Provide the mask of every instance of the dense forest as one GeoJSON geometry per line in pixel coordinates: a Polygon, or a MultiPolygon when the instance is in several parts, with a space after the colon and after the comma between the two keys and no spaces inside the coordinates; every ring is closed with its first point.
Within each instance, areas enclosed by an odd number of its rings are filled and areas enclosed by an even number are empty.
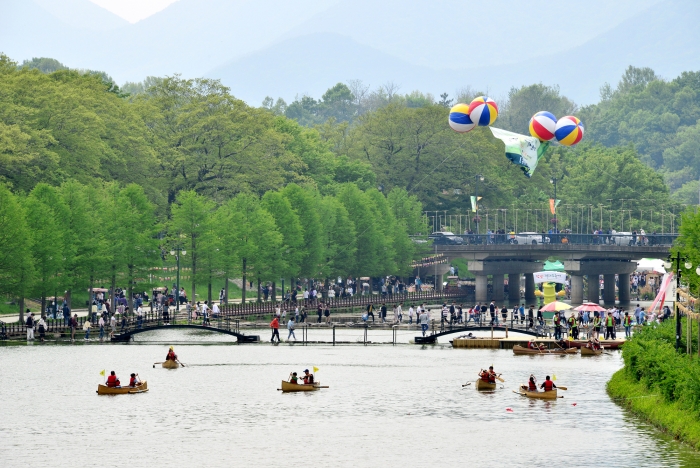
{"type": "Polygon", "coordinates": [[[652,70],[630,67],[617,86],[603,85],[600,103],[580,109],[556,87],[537,84],[515,88],[499,101],[500,114],[495,126],[526,134],[529,117],[539,110],[578,115],[588,130],[583,142],[573,148],[551,146],[530,180],[503,155],[503,144],[483,128],[459,135],[446,124],[450,106],[482,94],[467,87],[453,98],[444,92],[438,99],[418,91],[403,94],[394,82],[372,89],[357,80],[333,85],[319,100],[303,95],[290,104],[268,97],[259,109],[246,104],[216,80],[155,77],[120,87],[104,71],[70,70],[54,59],[34,59],[20,64],[0,55],[0,174],[4,239],[0,248],[0,293],[45,296],[58,280],[66,290],[97,281],[145,277],[137,270],[154,266],[174,244],[190,244],[188,251],[205,250],[189,259],[193,280],[206,284],[211,276],[240,277],[244,274],[262,280],[342,274],[405,274],[416,249],[407,236],[441,228],[456,230],[457,214],[463,229],[471,220],[469,197],[478,189],[484,228],[547,229],[551,224],[548,201],[557,189],[559,228],[589,232],[594,229],[673,231],[684,204],[698,204],[700,73],[685,73],[670,82],[659,79],[652,70]],[[130,263],[120,238],[139,249],[143,258],[152,260],[130,263]],[[243,239],[251,239],[256,253],[246,253],[243,239]],[[86,250],[80,243],[89,240],[97,246],[86,250]]]}

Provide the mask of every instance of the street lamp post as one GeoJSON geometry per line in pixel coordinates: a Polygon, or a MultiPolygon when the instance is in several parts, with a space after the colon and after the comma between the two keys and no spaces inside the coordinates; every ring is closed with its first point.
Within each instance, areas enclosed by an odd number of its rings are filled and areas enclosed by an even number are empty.
{"type": "Polygon", "coordinates": [[[552,177],[549,182],[552,183],[554,187],[554,199],[553,208],[554,214],[553,212],[554,218],[554,233],[557,233],[557,226],[558,220],[556,212],[557,200],[557,183],[558,179],[556,177],[552,177]]]}
{"type": "Polygon", "coordinates": [[[479,210],[478,203],[479,199],[478,194],[478,183],[484,181],[484,179],[483,175],[477,174],[479,175],[475,175],[475,208],[476,216],[475,214],[476,232],[477,236],[479,233],[479,210]]]}
{"type": "Polygon", "coordinates": [[[170,255],[174,256],[176,257],[177,267],[176,287],[176,291],[174,297],[176,301],[176,311],[180,312],[179,311],[180,305],[179,295],[180,285],[180,255],[186,255],[186,251],[182,250],[182,246],[177,246],[175,249],[170,251],[170,255]]]}

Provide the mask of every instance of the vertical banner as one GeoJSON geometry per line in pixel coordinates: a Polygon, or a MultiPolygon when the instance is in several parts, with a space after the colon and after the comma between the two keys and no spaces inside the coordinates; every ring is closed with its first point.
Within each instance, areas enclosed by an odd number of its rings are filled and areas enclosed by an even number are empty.
{"type": "Polygon", "coordinates": [[[476,205],[477,201],[482,199],[484,197],[480,197],[472,196],[470,197],[471,201],[472,212],[476,212],[476,205]]]}
{"type": "Polygon", "coordinates": [[[552,215],[556,214],[556,208],[560,202],[562,200],[549,199],[550,209],[552,215]]]}

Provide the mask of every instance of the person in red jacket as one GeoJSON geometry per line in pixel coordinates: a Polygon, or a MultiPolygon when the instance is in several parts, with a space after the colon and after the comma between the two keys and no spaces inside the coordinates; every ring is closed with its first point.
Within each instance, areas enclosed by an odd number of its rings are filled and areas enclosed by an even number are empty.
{"type": "Polygon", "coordinates": [[[106,384],[109,387],[118,387],[120,386],[120,382],[114,371],[111,371],[111,372],[107,379],[106,384]]]}
{"type": "Polygon", "coordinates": [[[540,388],[544,388],[544,391],[550,391],[557,387],[556,386],[552,380],[550,380],[550,376],[548,374],[545,381],[541,384],[540,388]]]}
{"type": "Polygon", "coordinates": [[[537,387],[534,375],[531,375],[529,378],[528,387],[528,391],[534,392],[538,392],[537,387]]]}
{"type": "Polygon", "coordinates": [[[270,326],[272,329],[272,333],[271,342],[274,342],[275,338],[276,337],[277,337],[277,341],[280,342],[279,329],[279,321],[277,317],[275,316],[270,324],[270,326]]]}
{"type": "Polygon", "coordinates": [[[140,380],[137,377],[135,373],[133,373],[130,375],[131,379],[130,377],[129,387],[135,387],[141,384],[140,380]]]}

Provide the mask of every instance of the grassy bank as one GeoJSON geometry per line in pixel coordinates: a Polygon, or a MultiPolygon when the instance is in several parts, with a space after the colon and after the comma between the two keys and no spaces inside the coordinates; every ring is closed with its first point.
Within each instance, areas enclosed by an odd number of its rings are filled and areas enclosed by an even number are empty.
{"type": "Polygon", "coordinates": [[[616,373],[608,384],[607,388],[610,395],[619,403],[645,418],[655,425],[700,450],[700,360],[694,354],[697,350],[697,323],[693,324],[692,341],[693,354],[686,354],[686,327],[687,323],[684,318],[680,350],[675,350],[675,325],[672,319],[659,325],[645,326],[624,345],[622,353],[625,364],[624,368],[616,373]]]}
{"type": "Polygon", "coordinates": [[[700,450],[700,422],[695,412],[689,411],[679,402],[670,403],[666,402],[658,391],[650,390],[646,385],[631,378],[625,370],[625,368],[615,373],[607,385],[607,390],[610,396],[619,404],[625,407],[663,431],[693,446],[696,450],[700,450]]]}

